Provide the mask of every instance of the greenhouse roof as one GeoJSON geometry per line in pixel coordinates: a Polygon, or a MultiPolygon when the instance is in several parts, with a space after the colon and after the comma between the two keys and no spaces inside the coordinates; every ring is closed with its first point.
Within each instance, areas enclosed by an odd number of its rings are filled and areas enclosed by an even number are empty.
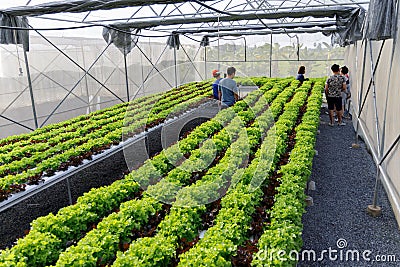
{"type": "Polygon", "coordinates": [[[137,37],[144,36],[143,31],[150,31],[154,37],[156,33],[166,35],[199,32],[209,33],[223,31],[238,35],[242,32],[257,30],[253,35],[264,33],[268,34],[289,33],[288,29],[294,33],[307,33],[319,32],[331,36],[332,42],[344,46],[363,38],[362,28],[366,27],[366,34],[368,38],[378,40],[392,38],[394,31],[393,22],[395,5],[393,0],[375,1],[349,0],[283,0],[279,1],[265,0],[119,0],[94,0],[56,1],[30,0],[24,4],[19,1],[12,1],[4,0],[0,6],[0,43],[13,43],[13,39],[17,39],[27,50],[29,37],[27,33],[22,32],[15,38],[13,30],[26,29],[38,31],[43,30],[62,30],[93,27],[104,27],[103,36],[107,42],[113,42],[128,38],[123,34],[128,34],[137,37]],[[48,21],[52,19],[54,27],[38,27],[32,20],[48,21]],[[368,18],[366,22],[366,9],[370,9],[368,18]],[[63,27],[58,27],[56,22],[63,23],[63,27]]]}
{"type": "Polygon", "coordinates": [[[310,22],[323,20],[327,20],[324,15],[320,17],[312,16],[313,12],[324,10],[332,16],[329,10],[335,9],[339,10],[357,8],[367,9],[369,1],[351,0],[292,0],[278,1],[256,0],[194,0],[190,1],[178,0],[152,0],[148,1],[138,0],[106,0],[100,1],[96,0],[60,1],[43,1],[35,0],[13,1],[7,5],[3,3],[1,13],[14,16],[25,16],[43,19],[57,20],[69,23],[85,25],[92,24],[114,24],[129,23],[135,27],[136,22],[142,23],[149,20],[154,22],[163,21],[157,25],[152,24],[140,26],[157,30],[174,30],[184,28],[220,27],[233,26],[241,26],[254,23],[265,26],[265,24],[276,23],[310,22]],[[253,16],[232,20],[228,17],[252,14],[253,16]],[[287,17],[287,13],[300,14],[305,10],[309,11],[305,15],[287,17]],[[200,19],[197,25],[188,25],[187,22],[192,22],[200,19]],[[170,20],[177,21],[175,25],[167,24],[170,20]],[[275,17],[270,15],[277,13],[282,15],[275,17]],[[217,21],[209,19],[217,17],[217,21]],[[13,6],[18,3],[22,5],[13,6]]]}
{"type": "Polygon", "coordinates": [[[259,0],[153,0],[105,0],[45,1],[41,0],[19,1],[2,1],[0,12],[3,29],[19,27],[28,27],[32,30],[62,30],[71,28],[104,26],[107,31],[113,30],[138,34],[141,31],[148,31],[166,34],[181,32],[189,33],[194,32],[212,32],[227,31],[236,35],[247,30],[259,30],[271,33],[282,33],[288,29],[292,32],[324,32],[328,34],[336,34],[336,42],[344,45],[360,39],[362,24],[369,1],[355,0],[285,0],[281,1],[259,0]],[[38,25],[48,25],[48,20],[62,22],[63,27],[38,27],[38,25]],[[26,16],[29,22],[24,21],[15,23],[12,18],[26,16]],[[41,20],[42,24],[38,23],[31,23],[32,20],[36,21],[41,20]],[[329,27],[329,30],[319,31],[319,29],[329,27]],[[42,23],[46,20],[47,24],[42,23]]]}

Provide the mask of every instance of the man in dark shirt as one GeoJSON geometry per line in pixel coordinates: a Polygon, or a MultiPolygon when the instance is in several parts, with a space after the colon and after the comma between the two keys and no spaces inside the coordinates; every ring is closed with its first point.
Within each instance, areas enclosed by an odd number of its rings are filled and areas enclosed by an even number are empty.
{"type": "Polygon", "coordinates": [[[237,83],[232,79],[234,78],[236,73],[236,69],[233,67],[229,67],[227,70],[227,77],[223,79],[219,82],[219,88],[220,98],[222,103],[225,107],[228,106],[228,107],[234,105],[237,100],[239,99],[238,94],[238,90],[237,83]]]}

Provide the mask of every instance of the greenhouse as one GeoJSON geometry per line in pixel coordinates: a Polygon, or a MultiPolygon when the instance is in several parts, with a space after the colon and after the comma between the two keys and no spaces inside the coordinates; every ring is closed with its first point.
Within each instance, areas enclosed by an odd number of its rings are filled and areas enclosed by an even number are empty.
{"type": "Polygon", "coordinates": [[[0,266],[360,266],[397,266],[400,259],[400,148],[400,125],[397,121],[400,77],[399,1],[391,0],[235,0],[82,0],[64,1],[32,0],[1,0],[0,8],[0,266]],[[338,95],[332,96],[332,86],[338,88],[338,95]]]}

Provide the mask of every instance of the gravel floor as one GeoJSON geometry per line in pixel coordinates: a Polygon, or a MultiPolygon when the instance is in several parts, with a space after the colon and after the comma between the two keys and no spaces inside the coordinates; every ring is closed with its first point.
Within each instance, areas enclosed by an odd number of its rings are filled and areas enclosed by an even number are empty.
{"type": "Polygon", "coordinates": [[[314,205],[306,208],[306,213],[303,217],[304,228],[303,233],[303,249],[298,266],[400,266],[400,231],[383,186],[379,186],[378,204],[382,209],[382,216],[375,218],[369,216],[366,211],[367,206],[372,203],[373,193],[376,175],[376,169],[371,156],[367,151],[364,143],[360,141],[361,149],[354,149],[350,147],[354,140],[354,128],[349,120],[346,126],[328,126],[329,118],[326,114],[327,109],[322,107],[320,133],[317,139],[316,149],[318,153],[314,159],[312,174],[310,179],[316,182],[316,191],[309,191],[309,195],[312,196],[314,205]],[[310,251],[315,251],[316,260],[308,257],[310,251]],[[390,262],[393,254],[398,262],[390,262]],[[366,259],[362,258],[364,253],[366,259]]]}

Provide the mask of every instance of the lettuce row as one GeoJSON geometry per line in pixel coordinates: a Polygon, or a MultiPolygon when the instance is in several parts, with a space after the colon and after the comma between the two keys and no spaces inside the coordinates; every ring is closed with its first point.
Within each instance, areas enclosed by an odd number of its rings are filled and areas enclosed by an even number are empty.
{"type": "MultiPolygon", "coordinates": [[[[120,240],[124,238],[129,241],[129,233],[133,228],[138,229],[146,222],[149,215],[159,211],[162,207],[159,201],[167,201],[170,199],[161,199],[174,195],[174,189],[178,189],[187,184],[193,172],[197,169],[202,169],[208,166],[203,164],[210,161],[203,157],[213,157],[215,152],[220,153],[229,146],[232,140],[236,140],[242,123],[242,119],[248,120],[252,118],[245,118],[235,117],[226,127],[216,134],[210,139],[206,140],[202,146],[191,153],[190,157],[179,166],[168,173],[168,175],[155,185],[150,185],[145,192],[145,196],[140,200],[133,200],[122,204],[121,206],[130,208],[120,208],[119,212],[113,213],[101,221],[96,229],[91,231],[74,246],[71,247],[61,254],[55,266],[79,266],[80,262],[84,259],[86,265],[96,265],[99,259],[105,263],[111,260],[117,252],[120,240]],[[214,143],[224,144],[215,150],[212,144],[214,143]]],[[[164,154],[179,155],[179,151],[175,151],[175,149],[168,149],[164,154]]],[[[146,182],[146,188],[149,182],[142,180],[141,185],[146,182]]],[[[207,135],[201,137],[204,139],[207,135]]],[[[176,161],[180,160],[177,157],[176,161]]]]}
{"type": "MultiPolygon", "coordinates": [[[[125,199],[139,190],[139,184],[135,181],[147,176],[146,180],[158,175],[167,173],[175,167],[168,162],[168,158],[163,154],[170,149],[174,149],[174,145],[150,160],[148,160],[138,169],[125,176],[123,180],[119,180],[108,186],[92,190],[77,199],[77,204],[61,209],[57,215],[50,214],[46,216],[38,218],[32,222],[32,228],[30,232],[26,237],[19,239],[16,245],[10,249],[4,250],[0,255],[0,266],[13,266],[27,264],[30,266],[41,265],[51,262],[57,259],[59,254],[64,248],[66,243],[79,237],[81,231],[87,230],[87,226],[97,221],[118,205],[125,199]],[[38,241],[45,245],[38,247],[34,246],[38,241]]],[[[231,108],[223,110],[217,114],[215,118],[197,127],[186,138],[182,140],[175,146],[179,145],[182,153],[188,153],[209,136],[214,131],[220,130],[223,126],[228,124],[233,118],[235,113],[247,108],[247,104],[240,100],[236,105],[231,108]]],[[[260,93],[256,91],[246,98],[249,105],[258,100],[260,93]]]]}
{"type": "MultiPolygon", "coordinates": [[[[184,238],[190,241],[197,236],[200,224],[200,218],[201,214],[205,209],[204,205],[198,205],[198,203],[204,203],[211,199],[214,200],[218,195],[219,189],[227,184],[227,179],[241,170],[240,165],[246,159],[248,155],[242,152],[249,150],[250,145],[248,136],[255,134],[259,136],[255,139],[259,139],[262,133],[255,131],[248,131],[243,128],[236,142],[234,142],[225,154],[224,158],[220,160],[219,164],[209,169],[203,177],[194,184],[179,191],[176,196],[176,200],[169,214],[159,226],[156,236],[149,238],[145,238],[139,239],[131,244],[130,249],[124,253],[118,252],[116,261],[113,266],[129,266],[134,262],[141,266],[166,266],[175,256],[175,251],[180,239],[184,238]],[[196,208],[189,207],[197,204],[196,208]],[[151,244],[151,249],[148,249],[149,244],[151,244]]],[[[259,116],[269,116],[269,112],[267,111],[259,116]]]]}
{"type": "MultiPolygon", "coordinates": [[[[0,177],[7,170],[17,174],[10,174],[0,179],[0,189],[5,191],[10,189],[11,185],[18,184],[22,184],[28,182],[31,177],[43,176],[41,175],[49,170],[56,171],[64,162],[68,162],[72,158],[101,149],[105,146],[109,146],[114,143],[119,143],[121,139],[124,115],[119,115],[119,120],[114,118],[109,119],[105,119],[106,123],[102,124],[94,122],[90,126],[83,127],[72,133],[68,133],[69,137],[66,142],[62,142],[46,150],[34,153],[32,157],[25,158],[0,166],[0,177]],[[86,135],[88,127],[92,129],[102,128],[96,132],[96,130],[86,135]],[[81,130],[86,128],[85,133],[81,130]],[[23,170],[28,167],[30,169],[23,170]]],[[[176,100],[177,104],[171,101],[170,105],[175,105],[175,110],[180,111],[184,110],[190,105],[198,102],[202,100],[202,96],[192,97],[201,93],[197,92],[188,95],[190,98],[183,100],[176,100]],[[188,101],[182,103],[179,101],[188,101]]],[[[155,115],[152,120],[146,117],[142,120],[145,125],[147,121],[152,122],[160,118],[165,118],[167,115],[163,113],[155,115]]],[[[208,94],[209,89],[203,89],[203,94],[208,94]]],[[[134,129],[140,129],[140,126],[134,129]]],[[[58,141],[64,141],[63,139],[58,141]]]]}
{"type": "Polygon", "coordinates": [[[254,256],[252,266],[295,266],[297,261],[295,255],[301,248],[302,244],[301,233],[302,235],[302,216],[305,211],[305,189],[307,181],[311,173],[312,162],[315,152],[315,148],[316,135],[319,124],[320,108],[322,101],[322,94],[324,81],[320,80],[315,80],[315,84],[313,88],[307,104],[307,110],[303,116],[302,123],[296,127],[296,143],[290,155],[289,163],[281,168],[280,172],[282,176],[280,179],[281,184],[275,197],[275,203],[271,212],[271,223],[265,230],[258,243],[259,251],[254,256]]]}
{"type": "MultiPolygon", "coordinates": [[[[291,102],[287,103],[283,113],[275,124],[276,126],[268,131],[267,135],[251,164],[238,176],[243,176],[237,186],[231,189],[221,202],[221,210],[215,221],[215,225],[209,229],[201,240],[194,247],[184,254],[180,255],[180,262],[178,266],[231,266],[231,257],[236,253],[237,245],[241,244],[246,240],[248,227],[252,219],[252,215],[255,211],[255,207],[259,204],[263,193],[260,187],[256,187],[252,184],[254,176],[267,177],[271,172],[275,170],[278,160],[285,150],[287,145],[280,149],[274,149],[274,143],[280,139],[286,139],[288,134],[295,124],[300,108],[307,98],[307,93],[311,86],[306,84],[298,89],[291,102]],[[284,131],[279,128],[283,126],[282,119],[286,122],[284,131]],[[287,120],[288,117],[292,119],[289,123],[287,120]]],[[[287,100],[294,92],[297,85],[288,90],[291,94],[284,91],[271,106],[283,107],[287,100]]]]}

